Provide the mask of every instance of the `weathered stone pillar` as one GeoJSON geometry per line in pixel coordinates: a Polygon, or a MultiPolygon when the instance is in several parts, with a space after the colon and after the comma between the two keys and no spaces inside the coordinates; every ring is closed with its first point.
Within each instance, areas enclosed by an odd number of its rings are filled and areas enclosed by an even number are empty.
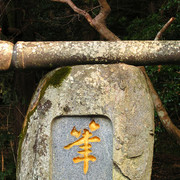
{"type": "Polygon", "coordinates": [[[57,180],[71,179],[79,180],[88,179],[95,180],[99,179],[108,180],[149,180],[151,176],[151,171],[153,154],[154,112],[151,97],[143,73],[136,67],[123,64],[115,64],[111,65],[89,65],[59,68],[47,74],[38,87],[31,102],[25,121],[24,127],[21,136],[19,148],[17,175],[18,180],[31,180],[35,179],[42,180],[50,179],[57,180]]]}

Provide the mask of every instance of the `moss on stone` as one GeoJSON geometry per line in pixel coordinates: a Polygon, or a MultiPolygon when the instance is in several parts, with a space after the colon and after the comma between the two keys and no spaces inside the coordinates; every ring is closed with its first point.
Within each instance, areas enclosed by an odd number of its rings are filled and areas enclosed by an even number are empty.
{"type": "Polygon", "coordinates": [[[55,87],[61,86],[61,85],[63,81],[69,74],[71,70],[71,67],[64,67],[60,69],[56,71],[54,71],[56,72],[52,74],[52,76],[47,77],[46,83],[45,84],[42,89],[40,95],[40,97],[39,102],[40,100],[43,96],[46,90],[49,86],[50,85],[54,86],[55,87]]]}
{"type": "MultiPolygon", "coordinates": [[[[40,91],[40,95],[38,101],[37,101],[35,106],[32,110],[28,111],[25,119],[26,121],[26,123],[19,136],[18,152],[17,165],[17,172],[19,172],[20,164],[19,165],[21,158],[21,152],[22,144],[24,140],[27,131],[28,125],[28,123],[30,119],[31,115],[33,115],[37,108],[38,103],[41,99],[45,93],[46,89],[51,85],[55,87],[61,86],[62,83],[65,78],[69,75],[71,71],[71,67],[62,67],[62,68],[55,70],[54,71],[49,73],[44,77],[45,83],[41,89],[40,91]]],[[[34,96],[33,97],[34,99],[34,96]]]]}

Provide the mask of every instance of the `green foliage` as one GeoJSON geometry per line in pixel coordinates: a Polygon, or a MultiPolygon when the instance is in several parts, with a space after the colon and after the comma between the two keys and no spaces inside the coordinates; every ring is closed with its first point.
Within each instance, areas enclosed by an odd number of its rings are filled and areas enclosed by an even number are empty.
{"type": "Polygon", "coordinates": [[[166,10],[164,11],[170,10],[174,8],[179,6],[180,0],[166,0],[165,2],[160,9],[161,10],[166,10]]]}
{"type": "Polygon", "coordinates": [[[2,102],[2,104],[9,104],[16,103],[18,100],[15,89],[13,89],[14,73],[13,71],[8,71],[10,72],[0,72],[0,102],[2,102]]]}
{"type": "MultiPolygon", "coordinates": [[[[3,163],[4,168],[4,172],[0,171],[0,179],[4,180],[5,178],[7,179],[11,179],[11,180],[15,179],[15,175],[14,177],[15,171],[15,164],[13,160],[13,155],[11,154],[10,153],[7,157],[7,154],[6,154],[8,150],[10,142],[12,142],[14,138],[13,134],[10,133],[6,130],[1,130],[0,133],[0,145],[1,159],[3,155],[4,161],[4,165],[3,163]]],[[[2,167],[2,159],[0,162],[0,167],[2,167]]]]}
{"type": "Polygon", "coordinates": [[[180,72],[180,68],[178,65],[174,66],[163,65],[160,69],[158,73],[158,67],[156,66],[152,66],[146,67],[148,74],[152,81],[154,86],[155,86],[160,97],[163,101],[164,106],[171,112],[171,116],[174,116],[174,118],[179,118],[175,116],[178,115],[178,111],[180,104],[179,96],[180,88],[180,78],[179,74],[180,72]]]}
{"type": "MultiPolygon", "coordinates": [[[[180,67],[176,65],[173,66],[165,65],[160,68],[160,69],[156,66],[147,66],[146,69],[149,76],[159,96],[171,119],[175,125],[179,127],[179,123],[180,105],[179,92],[180,94],[180,67]]],[[[178,152],[179,147],[173,139],[169,136],[164,128],[161,123],[156,113],[155,112],[155,151],[160,152],[166,151],[169,153],[174,153],[178,154],[179,150],[178,152]],[[170,142],[167,147],[166,144],[165,140],[170,142]]]]}
{"type": "Polygon", "coordinates": [[[144,19],[140,18],[142,19],[138,18],[134,19],[128,27],[127,29],[128,33],[128,36],[126,36],[126,39],[135,40],[153,40],[155,37],[158,31],[162,28],[162,24],[160,23],[160,19],[159,15],[155,14],[153,14],[144,19]]]}

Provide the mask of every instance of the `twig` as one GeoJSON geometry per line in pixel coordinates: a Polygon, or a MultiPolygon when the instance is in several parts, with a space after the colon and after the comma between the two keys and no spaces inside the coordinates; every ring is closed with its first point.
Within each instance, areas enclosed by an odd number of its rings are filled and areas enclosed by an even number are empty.
{"type": "Polygon", "coordinates": [[[4,172],[4,159],[3,150],[1,150],[1,154],[2,164],[2,172],[4,172]]]}
{"type": "Polygon", "coordinates": [[[99,5],[94,7],[93,7],[88,10],[88,12],[92,11],[101,7],[101,5],[99,5]]]}
{"type": "MultiPolygon", "coordinates": [[[[74,16],[75,17],[73,17],[66,23],[61,26],[63,27],[68,25],[72,22],[73,22],[76,17],[74,16]]],[[[78,17],[78,21],[80,21],[79,16],[76,16],[78,17]]]]}
{"type": "Polygon", "coordinates": [[[5,6],[4,8],[3,6],[3,9],[0,15],[0,22],[2,20],[3,16],[3,14],[6,10],[8,6],[12,0],[9,0],[5,6]]]}
{"type": "Polygon", "coordinates": [[[10,111],[11,107],[11,103],[8,109],[7,120],[7,130],[8,132],[9,119],[10,111]]]}
{"type": "MultiPolygon", "coordinates": [[[[57,21],[64,19],[70,18],[78,15],[79,14],[73,14],[69,15],[61,17],[51,17],[51,19],[55,20],[59,20],[57,21]]],[[[52,22],[50,21],[45,21],[48,22],[52,22]]]]}
{"type": "Polygon", "coordinates": [[[163,33],[171,24],[175,19],[173,16],[171,19],[170,17],[170,19],[163,27],[157,34],[154,40],[156,40],[154,41],[160,40],[161,37],[163,33]]]}
{"type": "Polygon", "coordinates": [[[28,28],[28,26],[32,24],[32,22],[30,22],[26,24],[22,27],[22,29],[18,31],[18,32],[13,34],[13,35],[9,37],[9,41],[14,41],[12,40],[23,32],[28,28]]]}
{"type": "Polygon", "coordinates": [[[21,112],[17,106],[16,107],[16,108],[20,114],[21,114],[24,119],[25,117],[22,112],[21,112]]]}
{"type": "Polygon", "coordinates": [[[14,151],[13,144],[12,140],[10,140],[11,151],[12,151],[14,162],[16,166],[16,159],[14,151]]]}
{"type": "Polygon", "coordinates": [[[50,1],[54,1],[68,4],[74,11],[75,12],[82,15],[86,18],[89,23],[93,22],[92,21],[92,18],[89,13],[79,8],[70,0],[52,0],[50,1]]]}
{"type": "MultiPolygon", "coordinates": [[[[61,17],[51,17],[51,19],[58,20],[67,19],[65,18],[75,17],[79,15],[80,14],[72,14],[70,15],[69,15],[61,17]]],[[[88,8],[87,12],[94,12],[92,11],[101,7],[100,5],[97,6],[92,8],[88,8]]],[[[44,21],[39,21],[42,22],[44,21]]],[[[50,22],[52,21],[47,21],[50,22]]]]}

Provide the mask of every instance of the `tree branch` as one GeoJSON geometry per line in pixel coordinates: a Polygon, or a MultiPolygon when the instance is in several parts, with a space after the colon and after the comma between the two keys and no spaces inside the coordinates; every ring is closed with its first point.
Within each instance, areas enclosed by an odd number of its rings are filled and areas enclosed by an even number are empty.
{"type": "Polygon", "coordinates": [[[113,33],[107,28],[105,21],[111,10],[110,6],[109,5],[106,0],[98,0],[99,3],[101,7],[101,9],[99,13],[93,20],[91,26],[92,26],[106,39],[112,41],[119,41],[120,39],[113,33]]]}
{"type": "Polygon", "coordinates": [[[111,10],[110,6],[109,5],[106,0],[98,0],[99,3],[101,7],[101,9],[99,13],[94,19],[96,21],[100,22],[101,23],[105,23],[105,21],[111,10]]]}
{"type": "Polygon", "coordinates": [[[169,134],[173,136],[177,141],[177,142],[180,146],[180,130],[174,125],[169,116],[160,99],[156,91],[153,86],[153,85],[146,72],[144,67],[140,67],[140,68],[144,74],[146,78],[151,94],[156,111],[159,117],[162,124],[169,134]]]}
{"type": "MultiPolygon", "coordinates": [[[[170,17],[170,19],[163,27],[157,34],[154,40],[156,40],[154,41],[160,40],[161,37],[163,32],[166,30],[175,19],[173,16],[171,19],[170,17]]],[[[158,65],[158,72],[160,72],[162,65],[158,65]]]]}
{"type": "Polygon", "coordinates": [[[79,8],[70,0],[50,0],[53,1],[60,2],[68,4],[74,11],[75,12],[85,17],[87,21],[91,24],[92,20],[92,18],[89,13],[79,8]]]}
{"type": "MultiPolygon", "coordinates": [[[[152,91],[151,91],[154,103],[155,102],[157,102],[153,105],[155,105],[156,109],[157,112],[161,122],[166,130],[167,130],[169,134],[170,134],[176,139],[178,144],[180,145],[180,130],[174,125],[169,116],[160,99],[158,95],[153,87],[152,83],[149,81],[150,82],[149,85],[151,87],[152,91]]],[[[173,16],[163,27],[158,33],[155,38],[154,41],[155,39],[155,41],[160,39],[162,35],[162,34],[170,25],[175,19],[173,16]]],[[[146,76],[148,79],[149,77],[147,77],[147,74],[146,75],[146,76]]]]}
{"type": "Polygon", "coordinates": [[[120,40],[116,35],[109,30],[105,24],[105,20],[110,12],[111,10],[106,0],[99,0],[99,3],[101,7],[101,9],[98,15],[93,19],[92,18],[89,13],[79,8],[70,0],[52,0],[50,1],[54,1],[68,4],[74,11],[83,16],[84,16],[91,26],[95,29],[104,37],[108,40],[115,41],[120,40]]]}
{"type": "Polygon", "coordinates": [[[157,34],[154,40],[156,40],[154,41],[160,40],[161,37],[163,33],[171,24],[175,19],[173,16],[163,27],[157,34]]]}
{"type": "MultiPolygon", "coordinates": [[[[162,124],[169,134],[173,136],[177,141],[177,142],[180,146],[180,131],[173,123],[162,103],[162,102],[159,97],[156,91],[153,86],[153,85],[146,72],[144,66],[140,67],[140,68],[144,74],[147,80],[148,85],[151,93],[154,105],[157,113],[162,124]]],[[[161,38],[162,34],[170,25],[175,19],[173,16],[163,27],[157,34],[154,40],[155,41],[159,40],[161,38]]]]}

